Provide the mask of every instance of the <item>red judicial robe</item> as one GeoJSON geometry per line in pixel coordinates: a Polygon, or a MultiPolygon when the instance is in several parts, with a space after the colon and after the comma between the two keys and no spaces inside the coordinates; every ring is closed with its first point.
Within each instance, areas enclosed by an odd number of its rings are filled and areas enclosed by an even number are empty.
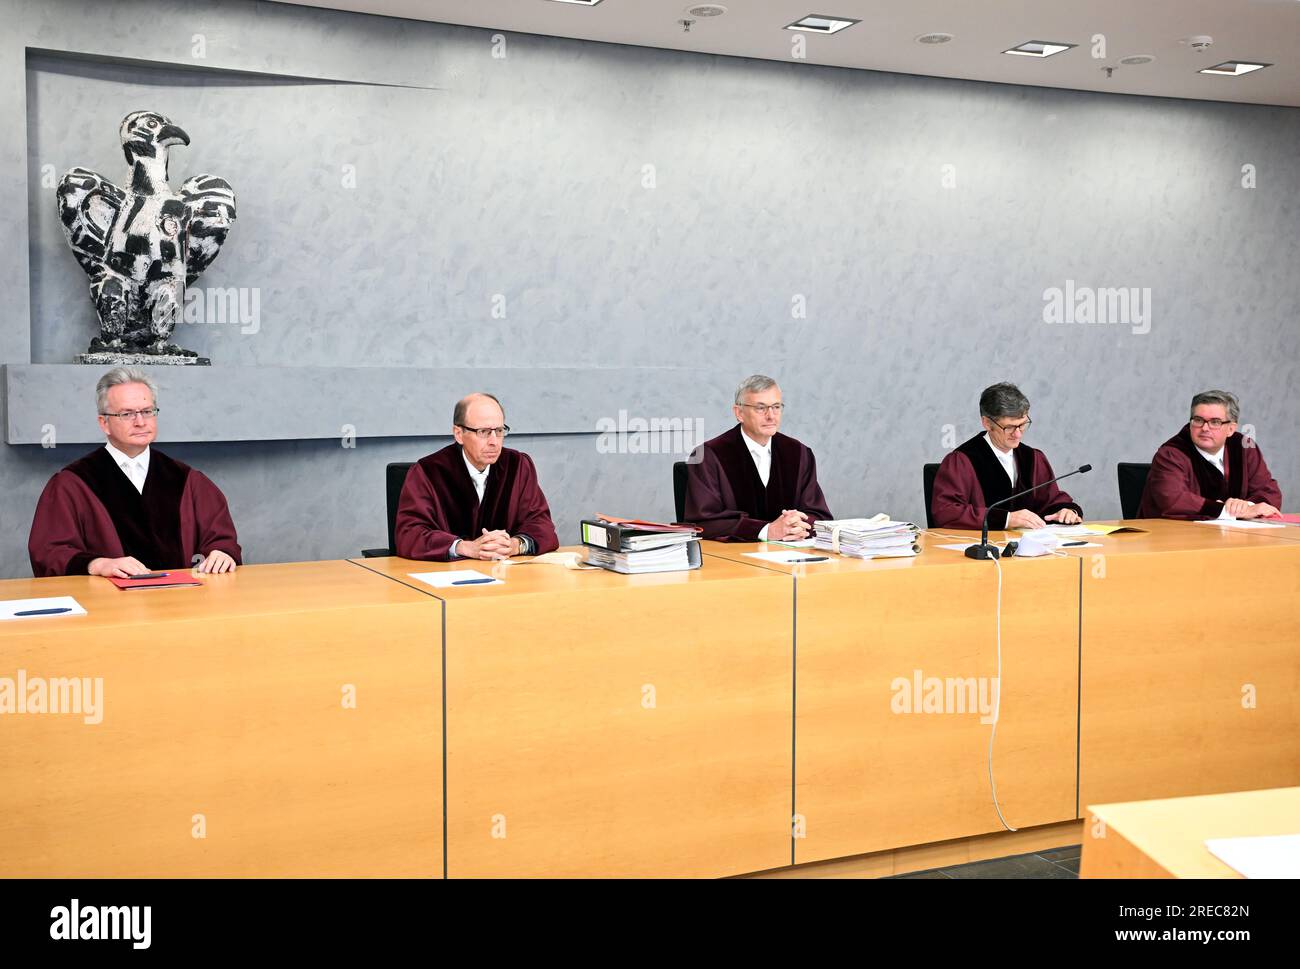
{"type": "Polygon", "coordinates": [[[1281,510],[1282,498],[1279,486],[1269,471],[1260,451],[1253,441],[1246,447],[1246,440],[1240,432],[1234,432],[1224,444],[1224,464],[1226,476],[1200,454],[1192,441],[1189,426],[1185,425],[1180,432],[1163,444],[1155,454],[1140,505],[1139,518],[1165,518],[1189,520],[1218,518],[1227,498],[1239,498],[1254,502],[1265,502],[1281,510]]]}
{"type": "Polygon", "coordinates": [[[481,504],[458,443],[454,443],[414,463],[408,473],[400,498],[395,527],[396,554],[405,558],[448,562],[452,543],[458,539],[477,540],[483,529],[507,531],[511,536],[524,535],[531,539],[538,555],[558,549],[558,537],[531,458],[521,452],[503,447],[488,476],[481,504]]]}
{"type": "Polygon", "coordinates": [[[101,447],[56,473],[49,481],[38,502],[29,538],[29,555],[35,577],[87,574],[89,563],[96,558],[134,557],[149,569],[190,569],[196,556],[220,549],[242,565],[241,550],[224,495],[207,476],[151,447],[148,471],[141,494],[105,448],[101,447]]]}
{"type": "Polygon", "coordinates": [[[810,522],[833,518],[817,480],[815,460],[812,450],[795,439],[778,432],[771,440],[771,462],[768,484],[764,486],[742,435],[740,424],[730,430],[702,444],[693,455],[688,465],[685,520],[703,528],[703,538],[725,541],[757,542],[759,532],[788,508],[805,512],[810,522]]]}
{"type": "MultiPolygon", "coordinates": [[[[1017,479],[1014,485],[981,432],[951,451],[940,464],[932,493],[931,512],[937,527],[969,529],[980,529],[988,506],[1054,477],[1054,471],[1043,453],[1022,443],[1013,450],[1017,479]]],[[[1042,517],[1066,508],[1072,509],[1082,517],[1082,509],[1069,495],[1053,483],[996,508],[989,513],[989,528],[997,530],[1005,529],[1009,511],[1029,509],[1042,517]]]]}

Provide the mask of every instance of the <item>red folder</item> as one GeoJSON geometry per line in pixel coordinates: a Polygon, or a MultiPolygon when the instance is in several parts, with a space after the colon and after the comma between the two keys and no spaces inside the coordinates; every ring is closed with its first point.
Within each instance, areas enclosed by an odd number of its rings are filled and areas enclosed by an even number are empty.
{"type": "Polygon", "coordinates": [[[702,532],[702,527],[688,524],[675,524],[652,522],[643,520],[622,518],[603,514],[597,514],[597,518],[611,524],[622,525],[632,529],[702,532]]]}
{"type": "Polygon", "coordinates": [[[202,586],[202,582],[196,579],[187,571],[178,571],[146,579],[109,577],[109,581],[120,589],[168,588],[202,586]]]}
{"type": "Polygon", "coordinates": [[[1294,525],[1300,525],[1300,514],[1292,513],[1287,513],[1259,520],[1265,521],[1282,522],[1294,525]]]}

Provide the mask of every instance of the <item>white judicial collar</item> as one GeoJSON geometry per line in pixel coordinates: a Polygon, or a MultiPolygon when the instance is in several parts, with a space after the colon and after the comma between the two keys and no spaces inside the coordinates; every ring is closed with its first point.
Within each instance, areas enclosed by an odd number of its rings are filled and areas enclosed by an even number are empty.
{"type": "Polygon", "coordinates": [[[742,428],[742,437],[755,463],[762,484],[766,487],[770,476],[771,454],[771,439],[764,445],[760,445],[749,437],[742,428]]]}
{"type": "Polygon", "coordinates": [[[150,449],[147,445],[144,450],[134,458],[130,457],[106,441],[105,448],[118,466],[128,478],[141,495],[148,472],[150,457],[150,449]]]}
{"type": "Polygon", "coordinates": [[[1016,482],[1016,472],[1014,451],[1003,452],[993,443],[988,433],[986,431],[983,436],[985,440],[1006,471],[1013,487],[1016,482]]]}
{"type": "Polygon", "coordinates": [[[481,472],[475,468],[465,455],[463,447],[462,448],[462,457],[470,476],[476,490],[479,501],[481,502],[485,493],[486,486],[488,475],[492,467],[489,463],[481,472]]]}
{"type": "MultiPolygon", "coordinates": [[[[1223,461],[1224,453],[1224,448],[1221,448],[1216,454],[1211,454],[1195,446],[1198,453],[1210,463],[1222,474],[1226,474],[1223,461]]],[[[1227,510],[1226,501],[1218,519],[1225,519],[1234,520],[1235,516],[1229,515],[1227,510]]]]}
{"type": "Polygon", "coordinates": [[[1222,447],[1216,454],[1210,454],[1196,446],[1198,453],[1214,466],[1221,474],[1224,473],[1224,469],[1223,458],[1224,450],[1222,447]]]}

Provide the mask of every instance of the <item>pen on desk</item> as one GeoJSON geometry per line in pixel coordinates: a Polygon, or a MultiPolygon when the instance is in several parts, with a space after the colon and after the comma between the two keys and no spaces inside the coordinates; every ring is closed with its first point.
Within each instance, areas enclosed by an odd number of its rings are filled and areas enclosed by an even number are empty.
{"type": "Polygon", "coordinates": [[[14,617],[21,617],[45,615],[51,615],[71,612],[71,607],[60,607],[56,608],[49,608],[18,611],[14,613],[14,617]]]}
{"type": "Polygon", "coordinates": [[[1087,545],[1087,541],[1075,541],[1071,542],[1067,542],[1063,543],[1061,547],[1072,547],[1083,546],[1087,545]]]}
{"type": "Polygon", "coordinates": [[[171,576],[169,572],[149,572],[126,577],[129,579],[136,580],[153,579],[171,576]]]}
{"type": "Polygon", "coordinates": [[[815,562],[822,562],[829,561],[829,557],[823,556],[819,557],[806,557],[787,559],[786,564],[797,564],[815,562]]]}
{"type": "Polygon", "coordinates": [[[488,577],[483,578],[462,580],[454,580],[452,584],[453,585],[484,584],[496,581],[494,578],[488,577]]]}

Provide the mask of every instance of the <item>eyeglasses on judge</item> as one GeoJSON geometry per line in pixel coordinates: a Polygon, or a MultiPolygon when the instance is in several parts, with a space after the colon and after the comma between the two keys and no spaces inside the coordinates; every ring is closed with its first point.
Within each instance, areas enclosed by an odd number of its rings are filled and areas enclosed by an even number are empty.
{"type": "Polygon", "coordinates": [[[1032,420],[1026,419],[1023,423],[1019,424],[1004,425],[990,418],[993,424],[1005,433],[1013,433],[1018,431],[1023,433],[1027,432],[1032,424],[1032,420]]]}
{"type": "Polygon", "coordinates": [[[1207,425],[1211,428],[1216,430],[1227,424],[1232,423],[1231,419],[1226,419],[1212,418],[1208,419],[1198,416],[1192,416],[1189,422],[1192,427],[1199,428],[1203,427],[1207,425]]]}
{"type": "Polygon", "coordinates": [[[504,439],[510,432],[510,427],[506,425],[498,427],[482,428],[474,428],[462,424],[456,425],[466,432],[474,434],[481,440],[487,440],[493,437],[499,437],[504,439]]]}
{"type": "Polygon", "coordinates": [[[159,412],[159,408],[156,406],[150,408],[116,413],[108,412],[102,412],[100,416],[115,418],[128,422],[133,422],[138,418],[149,420],[155,418],[159,412]]]}
{"type": "Polygon", "coordinates": [[[778,402],[773,404],[741,404],[738,406],[752,408],[761,416],[766,416],[769,411],[774,413],[779,416],[783,411],[786,406],[782,403],[778,402]]]}

